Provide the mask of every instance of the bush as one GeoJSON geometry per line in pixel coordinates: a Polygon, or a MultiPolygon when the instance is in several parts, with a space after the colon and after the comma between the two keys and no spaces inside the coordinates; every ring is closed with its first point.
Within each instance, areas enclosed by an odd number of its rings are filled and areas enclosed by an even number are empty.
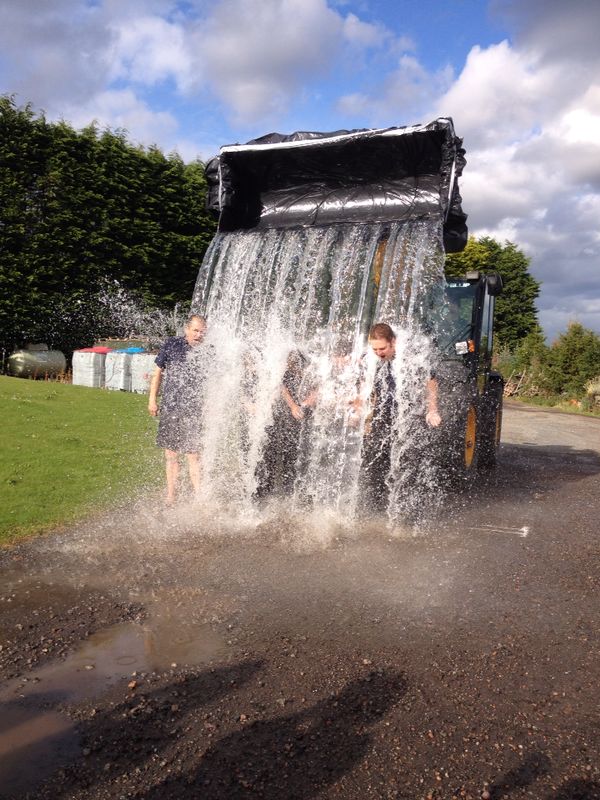
{"type": "Polygon", "coordinates": [[[586,385],[598,375],[600,364],[600,337],[591,330],[584,328],[580,323],[572,322],[565,333],[561,334],[551,347],[548,352],[543,385],[549,392],[574,397],[583,397],[586,393],[586,385]]]}

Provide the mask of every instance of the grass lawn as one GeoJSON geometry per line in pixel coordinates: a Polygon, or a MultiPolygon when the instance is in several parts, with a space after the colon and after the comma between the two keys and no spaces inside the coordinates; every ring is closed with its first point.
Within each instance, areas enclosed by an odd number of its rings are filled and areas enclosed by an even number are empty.
{"type": "Polygon", "coordinates": [[[146,413],[147,397],[142,395],[0,376],[0,438],[1,444],[0,475],[0,543],[5,543],[19,536],[38,532],[82,517],[96,510],[108,507],[163,479],[161,454],[154,445],[156,422],[146,413]]]}

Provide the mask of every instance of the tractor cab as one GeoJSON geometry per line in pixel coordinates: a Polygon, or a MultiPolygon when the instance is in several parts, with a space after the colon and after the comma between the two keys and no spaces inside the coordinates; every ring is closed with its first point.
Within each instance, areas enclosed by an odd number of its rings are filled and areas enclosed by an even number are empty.
{"type": "Polygon", "coordinates": [[[493,327],[495,298],[502,292],[502,279],[497,273],[482,274],[474,270],[463,277],[448,280],[445,289],[445,301],[442,306],[443,312],[438,321],[440,350],[444,359],[460,359],[466,356],[466,362],[475,365],[481,364],[490,365],[493,345],[493,327]]]}
{"type": "Polygon", "coordinates": [[[449,435],[448,449],[452,469],[464,477],[477,467],[494,466],[500,438],[504,382],[500,373],[492,369],[495,299],[502,291],[502,278],[495,272],[485,274],[473,271],[462,277],[449,279],[444,289],[444,302],[440,305],[435,326],[440,363],[439,373],[442,401],[453,424],[448,427],[449,435]]]}

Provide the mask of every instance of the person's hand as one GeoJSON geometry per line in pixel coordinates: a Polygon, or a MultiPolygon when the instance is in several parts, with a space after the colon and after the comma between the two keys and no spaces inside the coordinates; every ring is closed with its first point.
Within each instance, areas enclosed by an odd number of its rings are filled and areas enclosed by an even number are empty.
{"type": "Polygon", "coordinates": [[[355,429],[359,427],[360,422],[360,418],[359,414],[352,409],[350,413],[348,414],[347,419],[347,423],[348,427],[355,429]]]}
{"type": "Polygon", "coordinates": [[[157,402],[153,400],[150,400],[148,404],[148,411],[151,416],[156,417],[158,414],[159,408],[157,402]]]}
{"type": "Polygon", "coordinates": [[[316,404],[318,398],[318,394],[317,390],[312,390],[308,395],[305,400],[301,404],[301,406],[307,408],[313,408],[316,404]]]}
{"type": "Polygon", "coordinates": [[[426,422],[429,427],[437,427],[441,424],[442,420],[440,415],[437,410],[432,410],[426,413],[426,422]]]}
{"type": "Polygon", "coordinates": [[[291,412],[293,416],[296,420],[301,420],[305,417],[304,411],[299,405],[295,404],[291,407],[291,412]]]}

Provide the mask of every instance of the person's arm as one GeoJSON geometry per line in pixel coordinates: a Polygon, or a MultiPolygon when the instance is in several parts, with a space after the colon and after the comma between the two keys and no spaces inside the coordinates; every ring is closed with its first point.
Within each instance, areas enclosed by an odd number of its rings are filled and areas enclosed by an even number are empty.
{"type": "Polygon", "coordinates": [[[302,408],[295,402],[291,395],[291,394],[285,385],[282,385],[281,390],[281,396],[284,400],[288,406],[293,417],[297,420],[302,420],[304,417],[304,412],[302,408]]]}
{"type": "Polygon", "coordinates": [[[431,427],[438,427],[442,421],[439,411],[438,404],[438,382],[436,378],[432,377],[428,379],[426,387],[426,402],[427,406],[426,417],[426,423],[431,427]]]}
{"type": "Polygon", "coordinates": [[[158,401],[158,397],[162,380],[162,368],[157,366],[151,381],[150,388],[148,406],[148,411],[151,416],[157,416],[159,410],[158,401]]]}
{"type": "Polygon", "coordinates": [[[352,416],[357,419],[361,415],[367,399],[365,394],[366,390],[366,374],[365,355],[363,355],[358,363],[358,375],[356,381],[356,390],[353,396],[347,400],[348,406],[350,407],[352,416]]]}

